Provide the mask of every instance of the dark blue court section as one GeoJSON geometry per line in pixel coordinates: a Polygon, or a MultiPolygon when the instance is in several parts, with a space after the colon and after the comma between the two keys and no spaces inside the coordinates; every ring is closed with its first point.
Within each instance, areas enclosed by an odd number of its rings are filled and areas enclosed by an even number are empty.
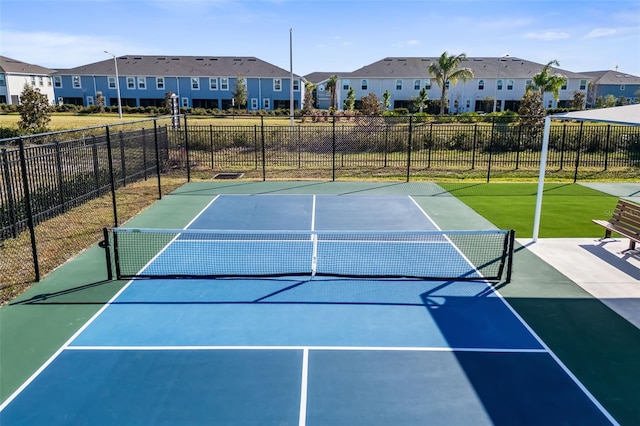
{"type": "Polygon", "coordinates": [[[66,350],[0,414],[0,422],[3,426],[32,425],[62,426],[75,425],[203,425],[207,424],[228,425],[297,425],[299,417],[302,351],[265,350],[261,351],[159,350],[66,350]]]}

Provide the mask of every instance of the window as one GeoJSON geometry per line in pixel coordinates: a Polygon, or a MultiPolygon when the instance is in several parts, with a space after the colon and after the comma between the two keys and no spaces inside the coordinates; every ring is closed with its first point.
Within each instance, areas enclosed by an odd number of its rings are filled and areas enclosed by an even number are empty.
{"type": "Polygon", "coordinates": [[[197,77],[193,77],[189,80],[191,80],[191,88],[194,90],[199,90],[199,78],[197,77]]]}
{"type": "Polygon", "coordinates": [[[126,78],[127,84],[127,88],[130,89],[135,89],[135,81],[134,77],[128,77],[126,78]]]}
{"type": "Polygon", "coordinates": [[[220,86],[221,90],[229,90],[229,82],[228,78],[220,78],[220,86]]]}
{"type": "Polygon", "coordinates": [[[156,77],[156,88],[159,90],[163,90],[165,87],[165,82],[164,77],[156,77]]]}
{"type": "Polygon", "coordinates": [[[300,91],[300,80],[298,79],[294,79],[293,82],[293,90],[296,91],[300,91]]]}
{"type": "Polygon", "coordinates": [[[44,79],[41,75],[38,80],[39,86],[43,87],[44,85],[44,79]]]}
{"type": "Polygon", "coordinates": [[[478,83],[478,90],[484,90],[484,80],[479,80],[478,83]]]}
{"type": "Polygon", "coordinates": [[[94,97],[92,96],[87,96],[87,105],[90,106],[94,105],[94,97]]]}
{"type": "Polygon", "coordinates": [[[513,80],[507,80],[507,90],[513,90],[514,82],[513,80]]]}
{"type": "Polygon", "coordinates": [[[210,90],[218,90],[218,79],[216,78],[209,78],[209,84],[210,90]]]}
{"type": "Polygon", "coordinates": [[[72,79],[72,84],[73,88],[81,88],[81,81],[79,76],[73,76],[72,79]]]}
{"type": "Polygon", "coordinates": [[[56,88],[62,88],[62,80],[61,76],[53,76],[53,86],[56,88]]]}
{"type": "Polygon", "coordinates": [[[138,89],[145,90],[146,88],[146,78],[144,77],[137,77],[138,89]]]}
{"type": "Polygon", "coordinates": [[[362,80],[361,81],[361,90],[368,90],[368,80],[364,79],[362,80]]]}
{"type": "Polygon", "coordinates": [[[526,80],[525,87],[528,88],[532,87],[532,80],[526,80]]]}
{"type": "Polygon", "coordinates": [[[0,73],[0,86],[6,86],[5,74],[4,73],[0,73]]]}
{"type": "Polygon", "coordinates": [[[342,89],[345,90],[349,90],[350,88],[350,80],[346,79],[344,80],[342,80],[342,89]]]}
{"type": "Polygon", "coordinates": [[[36,85],[36,80],[35,76],[31,76],[31,85],[34,86],[36,85]]]}
{"type": "Polygon", "coordinates": [[[498,80],[497,83],[497,90],[502,90],[503,88],[503,80],[498,80]]]}
{"type": "Polygon", "coordinates": [[[427,80],[425,80],[425,85],[424,87],[428,90],[432,89],[431,88],[431,80],[429,79],[427,80]]]}
{"type": "Polygon", "coordinates": [[[108,88],[113,89],[114,89],[117,87],[116,84],[116,78],[114,77],[109,76],[108,79],[108,88]]]}
{"type": "Polygon", "coordinates": [[[466,101],[466,109],[469,110],[471,106],[471,101],[472,100],[468,99],[466,101]]]}
{"type": "Polygon", "coordinates": [[[47,77],[47,83],[48,87],[51,87],[52,85],[52,81],[51,77],[47,77]]]}
{"type": "Polygon", "coordinates": [[[625,89],[625,85],[621,85],[620,87],[620,91],[624,91],[625,89]]]}
{"type": "Polygon", "coordinates": [[[189,99],[187,97],[183,97],[182,100],[182,107],[187,108],[189,107],[189,99]]]}
{"type": "Polygon", "coordinates": [[[567,88],[567,84],[565,80],[565,83],[561,86],[561,90],[566,90],[567,88]]]}
{"type": "Polygon", "coordinates": [[[547,108],[552,108],[552,100],[550,100],[549,99],[547,108]]]}
{"type": "Polygon", "coordinates": [[[253,110],[257,110],[258,108],[258,99],[256,98],[251,98],[251,109],[253,110]]]}
{"type": "Polygon", "coordinates": [[[264,100],[263,98],[263,109],[267,110],[270,109],[270,100],[269,98],[265,98],[264,100]]]}
{"type": "Polygon", "coordinates": [[[420,80],[414,80],[414,90],[420,90],[421,82],[420,80]]]}
{"type": "Polygon", "coordinates": [[[587,80],[581,80],[580,83],[579,89],[581,90],[585,90],[587,85],[587,80]]]}
{"type": "Polygon", "coordinates": [[[281,91],[282,89],[281,83],[282,85],[281,79],[274,79],[273,82],[273,90],[276,91],[281,91]]]}
{"type": "Polygon", "coordinates": [[[402,80],[398,79],[397,81],[396,79],[395,85],[395,89],[398,90],[402,90],[402,80]]]}

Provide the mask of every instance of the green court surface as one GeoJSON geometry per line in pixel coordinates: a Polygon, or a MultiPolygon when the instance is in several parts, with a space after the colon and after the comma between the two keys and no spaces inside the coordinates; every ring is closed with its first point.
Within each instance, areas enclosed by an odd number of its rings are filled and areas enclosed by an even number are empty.
{"type": "MultiPolygon", "coordinates": [[[[524,321],[588,391],[619,424],[640,424],[640,364],[637,359],[640,352],[640,331],[606,306],[525,248],[516,247],[512,282],[497,285],[501,295],[524,321]]],[[[95,245],[56,270],[17,299],[0,309],[0,402],[8,399],[67,342],[125,285],[125,281],[106,281],[104,250],[95,245]]],[[[219,194],[258,195],[323,195],[411,196],[419,206],[441,229],[454,230],[516,229],[526,234],[526,222],[519,222],[516,214],[496,215],[486,206],[497,197],[490,190],[460,186],[441,186],[429,183],[299,182],[200,182],[187,184],[168,195],[124,226],[182,229],[219,194]]],[[[551,186],[546,188],[551,199],[554,193],[577,201],[571,205],[589,219],[606,216],[595,214],[614,208],[616,198],[590,188],[551,186]],[[583,202],[601,200],[596,209],[584,212],[583,202]]],[[[530,208],[529,199],[522,203],[513,200],[530,196],[531,187],[514,187],[509,201],[500,201],[525,213],[530,208]]],[[[551,218],[543,216],[542,230],[551,218]]],[[[332,386],[328,381],[321,390],[326,391],[332,386]]],[[[330,356],[322,362],[332,363],[330,356]]]]}

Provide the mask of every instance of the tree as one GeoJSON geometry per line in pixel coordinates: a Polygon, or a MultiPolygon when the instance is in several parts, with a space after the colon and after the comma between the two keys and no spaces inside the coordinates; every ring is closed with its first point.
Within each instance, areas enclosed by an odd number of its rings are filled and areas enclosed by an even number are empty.
{"type": "Polygon", "coordinates": [[[332,75],[328,80],[325,86],[326,88],[330,93],[330,109],[335,109],[336,107],[336,93],[338,80],[338,76],[336,75],[332,75]]]}
{"type": "Polygon", "coordinates": [[[18,109],[22,119],[17,123],[19,128],[30,133],[45,132],[47,129],[47,125],[50,121],[50,114],[51,110],[47,97],[35,88],[26,83],[20,97],[20,102],[18,109]]]}
{"type": "Polygon", "coordinates": [[[361,99],[361,105],[360,110],[363,115],[380,115],[382,111],[381,110],[381,106],[379,98],[373,93],[370,93],[362,98],[361,99]]]}
{"type": "Polygon", "coordinates": [[[106,100],[102,92],[98,91],[95,98],[95,103],[96,107],[100,113],[104,113],[105,111],[106,100]]]}
{"type": "Polygon", "coordinates": [[[540,126],[543,122],[543,118],[545,115],[545,110],[543,104],[542,94],[538,90],[528,87],[523,97],[518,110],[518,113],[521,117],[521,124],[525,126],[540,126]]]}
{"type": "Polygon", "coordinates": [[[314,108],[315,102],[313,96],[313,92],[316,88],[316,85],[309,81],[305,81],[305,90],[303,110],[303,114],[308,114],[312,112],[314,108]]]}
{"type": "Polygon", "coordinates": [[[458,80],[466,81],[473,78],[473,71],[469,68],[459,68],[460,64],[467,59],[465,52],[458,55],[449,55],[445,50],[439,58],[437,62],[431,63],[428,67],[429,74],[435,78],[437,85],[441,88],[440,109],[440,114],[444,114],[446,109],[446,91],[449,85],[455,85],[458,80]]]}
{"type": "Polygon", "coordinates": [[[382,96],[382,103],[383,109],[384,111],[388,110],[390,106],[390,103],[391,93],[387,90],[386,89],[382,96]]]}
{"type": "Polygon", "coordinates": [[[582,92],[578,91],[574,91],[573,96],[573,98],[571,104],[571,108],[577,110],[583,110],[585,106],[586,98],[585,94],[582,92]]]}
{"type": "Polygon", "coordinates": [[[418,110],[421,114],[427,105],[428,97],[428,93],[426,87],[423,87],[420,91],[418,95],[418,96],[413,99],[413,104],[414,108],[418,110]]]}
{"type": "Polygon", "coordinates": [[[344,106],[345,110],[349,111],[353,111],[355,106],[355,91],[353,87],[350,87],[349,92],[348,90],[347,98],[344,103],[344,106]]]}
{"type": "Polygon", "coordinates": [[[247,102],[247,90],[244,77],[240,75],[236,79],[235,86],[232,94],[236,108],[241,109],[246,108],[247,102]]]}
{"type": "Polygon", "coordinates": [[[558,101],[560,88],[566,84],[567,78],[558,73],[551,75],[551,65],[559,66],[559,62],[556,60],[552,60],[545,65],[541,71],[532,77],[532,85],[535,90],[538,90],[543,97],[545,92],[549,92],[553,94],[555,100],[558,101]]]}

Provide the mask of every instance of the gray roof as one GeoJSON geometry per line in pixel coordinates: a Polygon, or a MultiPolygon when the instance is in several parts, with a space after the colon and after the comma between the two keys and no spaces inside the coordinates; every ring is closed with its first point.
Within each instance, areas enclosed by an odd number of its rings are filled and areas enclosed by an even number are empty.
{"type": "Polygon", "coordinates": [[[312,83],[317,84],[328,80],[331,76],[335,75],[339,76],[344,76],[350,74],[349,72],[314,72],[304,76],[304,78],[312,83]]]}
{"type": "MultiPolygon", "coordinates": [[[[127,55],[117,57],[118,74],[130,76],[175,76],[182,77],[186,76],[201,77],[227,76],[231,77],[240,76],[246,77],[285,78],[290,76],[290,72],[254,57],[233,56],[229,57],[219,56],[183,56],[161,55],[127,55]]],[[[58,74],[71,75],[115,75],[114,60],[112,58],[98,62],[58,71],[58,74]]]]}
{"type": "Polygon", "coordinates": [[[11,74],[43,75],[49,75],[55,72],[53,70],[43,67],[36,65],[30,64],[17,60],[3,56],[0,56],[0,71],[11,74]]]}
{"type": "Polygon", "coordinates": [[[640,77],[612,70],[606,70],[604,71],[596,71],[582,72],[581,74],[585,75],[591,78],[594,84],[601,85],[640,85],[640,77]]]}
{"type": "MultiPolygon", "coordinates": [[[[348,74],[349,77],[358,78],[430,78],[427,68],[430,64],[437,61],[439,57],[388,57],[363,67],[348,74]]],[[[473,71],[475,79],[488,78],[495,79],[498,74],[498,64],[500,64],[500,78],[508,78],[521,79],[530,78],[543,69],[544,65],[515,57],[467,57],[467,60],[462,62],[461,67],[467,67],[473,71]]],[[[561,69],[552,67],[552,72],[561,74],[568,78],[585,78],[584,75],[561,69]]]]}

